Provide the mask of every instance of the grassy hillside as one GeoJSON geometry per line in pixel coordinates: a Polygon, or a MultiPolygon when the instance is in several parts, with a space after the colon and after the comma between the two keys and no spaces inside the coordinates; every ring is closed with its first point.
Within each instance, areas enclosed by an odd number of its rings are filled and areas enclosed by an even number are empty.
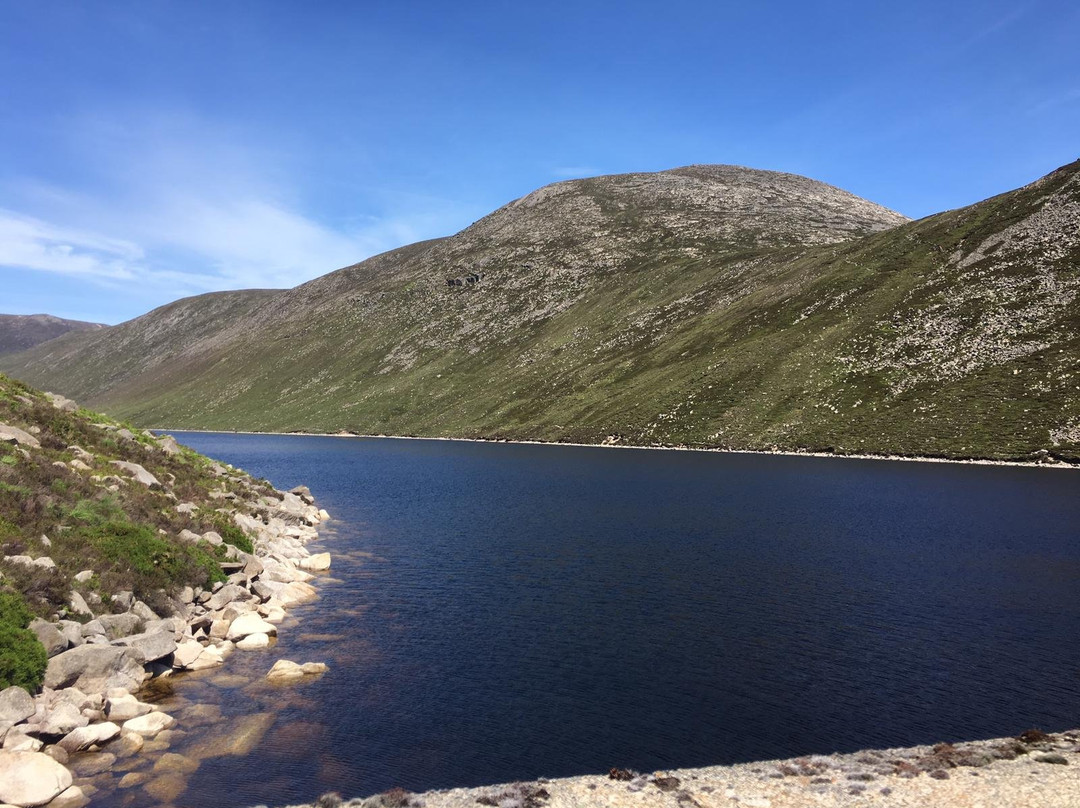
{"type": "MultiPolygon", "coordinates": [[[[172,613],[171,598],[181,586],[206,586],[225,579],[220,563],[229,552],[229,544],[250,553],[251,541],[234,523],[227,511],[248,509],[246,502],[270,486],[225,469],[186,448],[44,394],[0,374],[0,688],[14,680],[33,689],[34,683],[20,679],[9,653],[16,646],[16,624],[24,624],[30,615],[79,618],[78,597],[98,614],[110,612],[110,601],[117,592],[127,592],[162,614],[172,613]],[[193,543],[178,538],[183,530],[218,533],[225,544],[193,543]],[[130,469],[116,463],[136,464],[156,479],[151,485],[140,482],[130,469]]],[[[43,651],[38,672],[44,669],[43,651]]]]}
{"type": "Polygon", "coordinates": [[[809,179],[726,167],[703,167],[556,184],[511,204],[453,237],[403,248],[259,301],[240,314],[209,323],[197,339],[164,324],[161,310],[66,348],[29,351],[1,364],[15,375],[85,399],[141,425],[227,429],[300,430],[866,452],[960,457],[1033,458],[1040,452],[1080,461],[1080,164],[1071,164],[1018,191],[915,222],[809,179]],[[157,347],[115,341],[125,327],[133,334],[158,334],[157,347]]]}

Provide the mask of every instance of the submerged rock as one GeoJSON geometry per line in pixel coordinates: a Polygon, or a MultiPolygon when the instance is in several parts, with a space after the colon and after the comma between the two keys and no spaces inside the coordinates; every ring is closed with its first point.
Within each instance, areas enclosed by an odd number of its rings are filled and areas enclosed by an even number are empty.
{"type": "Polygon", "coordinates": [[[328,666],[324,663],[307,662],[301,665],[292,661],[283,659],[276,662],[266,676],[269,681],[285,683],[303,678],[309,675],[317,675],[328,671],[328,666]]]}
{"type": "Polygon", "coordinates": [[[201,760],[212,758],[230,756],[242,757],[250,753],[263,737],[275,720],[274,713],[260,713],[231,719],[227,724],[218,728],[216,732],[211,728],[201,735],[201,739],[186,750],[188,756],[201,760]]]}

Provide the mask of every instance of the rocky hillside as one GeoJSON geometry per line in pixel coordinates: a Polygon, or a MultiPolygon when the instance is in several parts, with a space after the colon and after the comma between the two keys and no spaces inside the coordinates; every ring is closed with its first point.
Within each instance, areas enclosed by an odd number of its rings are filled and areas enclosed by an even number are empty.
{"type": "MultiPolygon", "coordinates": [[[[310,571],[328,568],[328,555],[311,555],[304,545],[316,536],[315,526],[325,518],[305,488],[286,493],[178,445],[171,437],[159,437],[78,408],[64,397],[41,393],[0,375],[0,804],[73,808],[86,802],[78,777],[99,774],[125,758],[123,771],[135,773],[149,796],[161,802],[176,776],[154,761],[129,760],[138,753],[162,752],[169,744],[150,742],[177,722],[147,700],[143,688],[154,678],[219,665],[233,650],[266,649],[289,607],[314,597],[310,571]]],[[[293,666],[300,677],[326,668],[293,666]]]]}
{"type": "Polygon", "coordinates": [[[559,183],[515,201],[452,237],[401,248],[287,291],[244,300],[244,309],[191,329],[175,324],[176,309],[201,309],[186,300],[90,338],[61,340],[0,362],[12,374],[85,399],[144,426],[324,431],[859,452],[958,457],[1080,459],[1080,324],[1074,303],[1080,283],[1080,163],[1067,166],[1018,191],[915,222],[829,186],[800,177],[725,166],[705,166],[559,183]]]}
{"type": "Polygon", "coordinates": [[[70,332],[81,332],[108,328],[102,324],[64,319],[45,314],[29,315],[0,315],[0,355],[20,352],[70,332]]]}

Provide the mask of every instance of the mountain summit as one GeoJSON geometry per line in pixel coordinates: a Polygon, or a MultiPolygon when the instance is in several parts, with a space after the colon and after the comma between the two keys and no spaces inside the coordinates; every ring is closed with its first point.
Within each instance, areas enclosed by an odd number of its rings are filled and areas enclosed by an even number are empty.
{"type": "Polygon", "coordinates": [[[1080,371],[1080,326],[1072,304],[1080,287],[1078,164],[1071,164],[1018,191],[916,222],[827,184],[794,175],[729,166],[705,166],[559,182],[512,202],[451,237],[406,246],[285,291],[233,292],[179,301],[105,332],[61,339],[0,363],[8,372],[150,426],[292,430],[821,450],[981,457],[1078,456],[1080,437],[1075,377],[1080,371]]]}

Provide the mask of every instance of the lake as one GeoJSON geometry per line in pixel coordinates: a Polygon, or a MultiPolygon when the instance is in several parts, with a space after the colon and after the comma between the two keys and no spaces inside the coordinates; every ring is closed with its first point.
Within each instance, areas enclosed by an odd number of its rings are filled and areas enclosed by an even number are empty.
{"type": "MultiPolygon", "coordinates": [[[[359,797],[399,785],[413,791],[606,771],[615,765],[643,771],[1016,734],[1030,727],[1059,732],[1080,722],[1080,473],[1049,469],[823,458],[414,440],[175,433],[183,443],[286,488],[306,483],[335,520],[315,549],[331,551],[334,567],[319,585],[320,601],[295,609],[274,649],[235,653],[221,670],[181,677],[165,709],[181,711],[195,702],[212,703],[234,722],[253,712],[267,717],[249,754],[204,760],[179,802],[194,807],[308,801],[328,790],[359,797]],[[296,688],[270,688],[260,676],[281,658],[329,663],[330,673],[296,688]]],[[[96,804],[139,805],[134,789],[94,799],[96,804]]],[[[190,726],[174,751],[197,741],[201,732],[190,726]]]]}

